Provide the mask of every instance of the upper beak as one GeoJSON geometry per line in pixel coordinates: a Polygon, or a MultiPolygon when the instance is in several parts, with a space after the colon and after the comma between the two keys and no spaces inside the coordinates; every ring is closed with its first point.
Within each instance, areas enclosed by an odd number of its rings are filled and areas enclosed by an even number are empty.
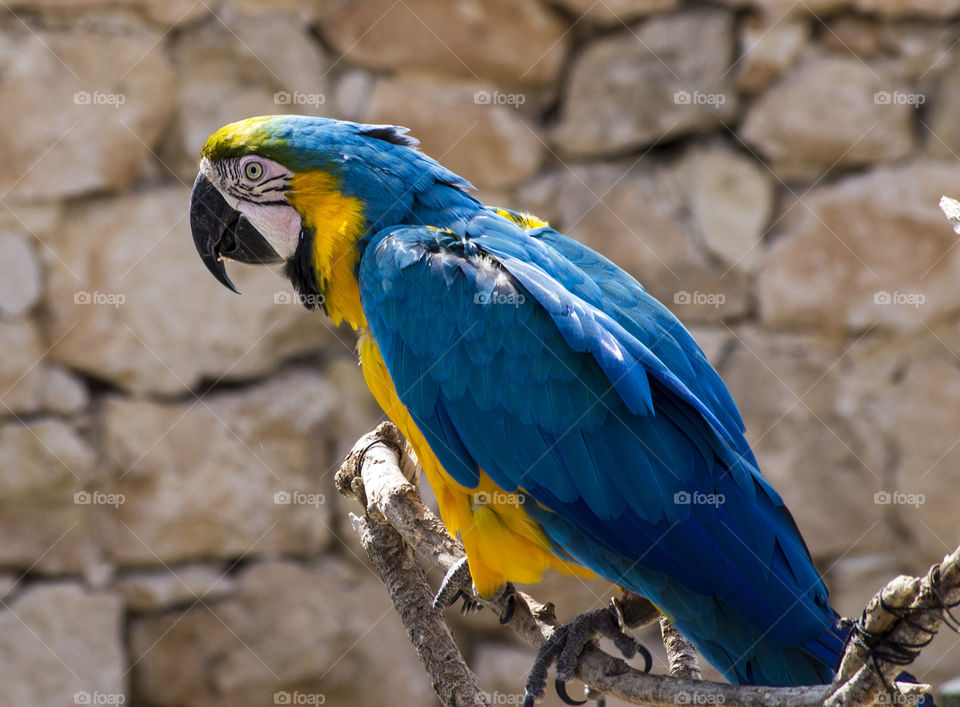
{"type": "Polygon", "coordinates": [[[283,259],[256,228],[239,212],[231,207],[212,183],[201,172],[196,179],[191,197],[190,216],[191,229],[195,245],[205,265],[220,283],[239,294],[238,290],[227,275],[223,259],[256,264],[278,263],[283,259]]]}

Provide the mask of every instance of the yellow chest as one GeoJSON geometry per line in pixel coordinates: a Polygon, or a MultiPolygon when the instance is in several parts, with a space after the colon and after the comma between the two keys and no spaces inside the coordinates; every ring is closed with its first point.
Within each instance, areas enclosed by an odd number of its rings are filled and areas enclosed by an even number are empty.
{"type": "Polygon", "coordinates": [[[509,494],[504,492],[481,470],[479,484],[473,489],[461,485],[445,472],[405,407],[400,401],[376,343],[366,330],[362,330],[359,345],[360,359],[366,383],[380,406],[411,444],[437,498],[440,514],[451,535],[459,534],[464,544],[475,586],[481,595],[490,596],[505,582],[532,583],[539,581],[545,569],[554,568],[568,574],[592,576],[591,572],[554,554],[542,532],[525,511],[524,504],[536,502],[521,493],[509,494]]]}

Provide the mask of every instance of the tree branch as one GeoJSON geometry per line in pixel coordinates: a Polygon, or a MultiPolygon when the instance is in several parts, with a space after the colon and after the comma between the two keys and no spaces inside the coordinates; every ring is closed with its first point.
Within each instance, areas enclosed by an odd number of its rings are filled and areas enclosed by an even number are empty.
{"type": "Polygon", "coordinates": [[[687,678],[697,680],[703,679],[694,647],[676,628],[665,616],[660,616],[659,623],[663,642],[666,650],[670,675],[677,678],[687,678]]]}
{"type": "MultiPolygon", "coordinates": [[[[801,705],[869,705],[903,667],[875,657],[877,647],[894,641],[909,647],[911,661],[944,621],[942,607],[960,601],[960,549],[922,578],[897,577],[870,601],[859,624],[862,628],[849,643],[834,684],[783,688],[732,685],[701,680],[694,650],[669,622],[660,622],[670,661],[671,676],[646,675],[590,644],[582,651],[575,676],[599,692],[631,703],[667,707],[685,703],[739,705],[746,707],[801,705]]],[[[365,518],[351,517],[364,547],[380,573],[411,640],[444,705],[486,704],[475,675],[467,667],[440,613],[432,608],[432,595],[422,568],[413,560],[414,554],[423,562],[446,572],[465,555],[462,544],[447,533],[440,520],[422,504],[416,484],[417,466],[414,455],[393,425],[385,422],[359,440],[335,477],[339,492],[362,503],[365,518]]],[[[553,607],[516,590],[510,625],[525,642],[538,648],[559,625],[553,607]]],[[[648,601],[627,591],[621,601],[626,624],[634,628],[659,617],[648,601]]],[[[500,617],[506,613],[508,595],[474,599],[500,617]]],[[[929,686],[896,683],[895,688],[908,695],[930,690],[929,686]]]]}

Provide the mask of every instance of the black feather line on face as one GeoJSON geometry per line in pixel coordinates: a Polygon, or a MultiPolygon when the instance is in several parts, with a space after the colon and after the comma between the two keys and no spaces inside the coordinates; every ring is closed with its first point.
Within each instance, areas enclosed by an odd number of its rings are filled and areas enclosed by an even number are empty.
{"type": "Polygon", "coordinates": [[[283,274],[290,280],[300,297],[301,303],[308,309],[315,309],[322,304],[325,312],[326,308],[324,300],[320,293],[313,261],[313,247],[315,234],[312,229],[301,227],[299,243],[293,257],[286,262],[283,269],[283,274]]]}

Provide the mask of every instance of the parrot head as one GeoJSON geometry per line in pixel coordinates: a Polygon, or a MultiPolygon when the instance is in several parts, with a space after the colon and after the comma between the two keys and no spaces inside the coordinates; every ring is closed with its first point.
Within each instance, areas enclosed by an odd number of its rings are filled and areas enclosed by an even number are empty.
{"type": "Polygon", "coordinates": [[[226,271],[224,260],[256,264],[285,263],[284,271],[301,294],[325,295],[317,299],[301,299],[305,304],[320,301],[335,321],[349,317],[346,311],[330,311],[329,288],[350,289],[365,239],[380,229],[393,224],[421,222],[444,210],[443,217],[478,202],[465,192],[471,185],[416,149],[418,142],[399,126],[362,124],[310,116],[282,115],[251,118],[224,126],[210,136],[201,153],[200,168],[191,197],[190,220],[194,243],[205,265],[220,283],[238,293],[226,271]]]}

